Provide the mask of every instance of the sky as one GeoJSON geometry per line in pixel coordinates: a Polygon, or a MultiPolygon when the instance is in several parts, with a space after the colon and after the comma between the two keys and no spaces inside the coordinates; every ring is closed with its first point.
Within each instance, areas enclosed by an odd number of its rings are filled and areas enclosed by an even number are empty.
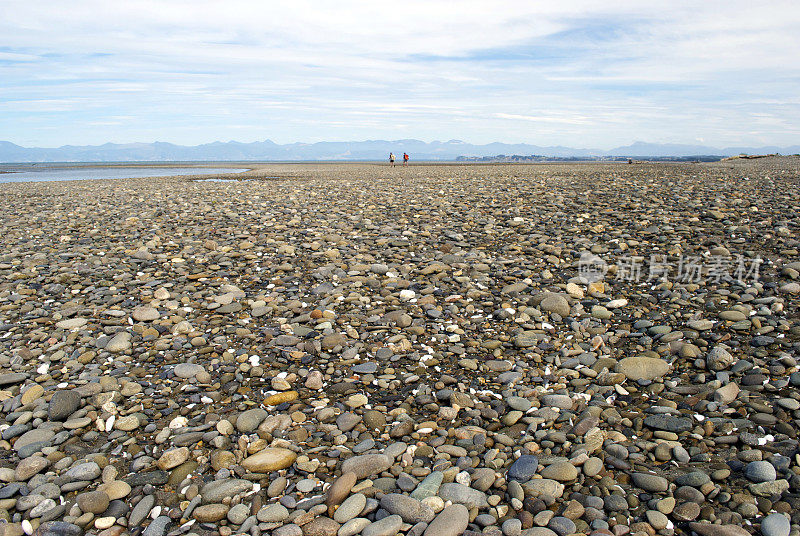
{"type": "Polygon", "coordinates": [[[247,142],[269,139],[278,143],[378,139],[462,140],[473,143],[501,142],[606,149],[638,141],[726,146],[792,145],[800,142],[800,14],[795,2],[738,0],[697,2],[587,1],[347,1],[136,0],[116,1],[0,0],[0,139],[30,147],[162,141],[189,145],[232,140],[247,142]]]}

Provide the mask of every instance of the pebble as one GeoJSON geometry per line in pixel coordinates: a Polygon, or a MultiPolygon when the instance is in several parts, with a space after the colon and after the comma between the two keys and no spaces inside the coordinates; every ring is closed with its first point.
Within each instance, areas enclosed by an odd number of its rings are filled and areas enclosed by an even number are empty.
{"type": "MultiPolygon", "coordinates": [[[[48,521],[40,524],[36,531],[36,536],[81,536],[85,533],[80,527],[72,523],[60,521],[48,521]]],[[[147,536],[151,536],[149,533],[147,536]]]]}
{"type": "Polygon", "coordinates": [[[547,525],[547,527],[556,533],[560,536],[566,536],[575,533],[576,529],[575,523],[571,520],[565,517],[557,516],[551,519],[547,525]]]}
{"type": "Polygon", "coordinates": [[[14,478],[19,481],[26,481],[36,474],[45,469],[49,464],[48,460],[39,456],[31,456],[31,457],[21,460],[14,471],[14,478]]]}
{"type": "Polygon", "coordinates": [[[766,461],[751,461],[745,468],[745,475],[750,481],[758,483],[763,482],[774,482],[777,477],[776,469],[772,464],[766,461]]]}
{"type": "Polygon", "coordinates": [[[77,317],[75,318],[67,319],[56,322],[56,327],[67,330],[77,329],[85,326],[89,321],[85,318],[77,317]]]}
{"type": "Polygon", "coordinates": [[[289,518],[290,513],[288,509],[281,504],[271,504],[263,507],[256,513],[257,521],[269,523],[279,523],[284,521],[289,518]]]}
{"type": "Polygon", "coordinates": [[[625,357],[617,363],[615,370],[624,375],[629,380],[651,380],[662,377],[669,372],[671,367],[667,362],[661,359],[643,356],[625,357]]]}
{"type": "Polygon", "coordinates": [[[537,472],[539,464],[538,457],[531,455],[521,455],[510,467],[507,472],[507,478],[524,482],[530,480],[537,472]]]}
{"type": "Polygon", "coordinates": [[[596,457],[591,457],[585,461],[582,467],[583,474],[589,477],[593,477],[599,474],[603,468],[603,464],[602,460],[596,457]]]}
{"type": "Polygon", "coordinates": [[[109,340],[103,350],[116,354],[124,352],[131,349],[132,345],[131,341],[132,339],[131,334],[125,331],[120,331],[109,340]]]}
{"type": "Polygon", "coordinates": [[[668,480],[663,477],[655,475],[643,473],[635,473],[631,475],[635,485],[644,490],[650,492],[663,492],[667,491],[669,484],[668,480]]]}
{"type": "Polygon", "coordinates": [[[49,403],[48,410],[48,419],[52,421],[64,421],[79,408],[81,401],[81,396],[76,390],[62,390],[54,393],[49,403]]]}
{"type": "Polygon", "coordinates": [[[347,498],[358,479],[357,475],[353,471],[343,472],[326,490],[325,503],[328,507],[329,514],[334,513],[334,507],[339,505],[347,498]]]}
{"type": "Polygon", "coordinates": [[[95,514],[100,514],[106,511],[110,502],[109,496],[103,491],[84,492],[77,496],[77,504],[83,512],[89,512],[95,514]]]}
{"type": "Polygon", "coordinates": [[[199,506],[193,510],[192,515],[198,521],[202,523],[212,523],[217,522],[227,517],[229,506],[222,504],[209,504],[205,505],[199,506]]]}
{"type": "Polygon", "coordinates": [[[398,493],[390,493],[383,496],[380,501],[381,507],[390,513],[400,515],[404,522],[414,524],[422,522],[427,523],[431,522],[435,515],[432,509],[414,498],[398,493]]]}
{"type": "Polygon", "coordinates": [[[466,506],[459,504],[453,504],[443,509],[427,527],[424,532],[424,536],[456,536],[460,535],[467,529],[469,522],[469,511],[466,506]]]}
{"type": "Polygon", "coordinates": [[[574,465],[567,461],[560,461],[547,466],[540,472],[542,478],[556,480],[562,482],[568,482],[576,479],[578,475],[578,470],[574,465]]]}
{"type": "Polygon", "coordinates": [[[101,476],[102,470],[96,462],[85,462],[73,466],[64,473],[65,480],[74,481],[91,481],[96,479],[101,476]]]}
{"type": "Polygon", "coordinates": [[[335,536],[340,528],[340,525],[330,518],[324,517],[317,517],[302,527],[302,532],[304,536],[335,536]]]}
{"type": "Polygon", "coordinates": [[[568,316],[570,312],[570,306],[568,300],[560,294],[548,292],[544,296],[539,305],[543,311],[554,313],[562,317],[568,316]]]}
{"type": "MultiPolygon", "coordinates": [[[[339,523],[343,524],[359,515],[366,505],[367,497],[360,493],[356,493],[347,498],[336,510],[334,514],[333,519],[339,523]]],[[[381,499],[381,505],[383,506],[384,500],[388,495],[381,499]]],[[[392,510],[387,508],[388,511],[392,512],[392,510]]]]}
{"type": "Polygon", "coordinates": [[[471,508],[482,508],[488,505],[486,493],[480,491],[459,483],[445,483],[440,488],[438,494],[443,500],[466,505],[471,508]]]}
{"type": "Polygon", "coordinates": [[[667,516],[663,513],[659,511],[653,510],[648,510],[646,513],[646,517],[648,522],[654,529],[658,530],[662,530],[666,528],[669,524],[669,520],[667,516]]]}
{"type": "Polygon", "coordinates": [[[762,536],[789,536],[791,529],[790,523],[788,518],[782,514],[778,513],[772,513],[764,518],[761,522],[760,529],[762,536]]]}
{"type": "Polygon", "coordinates": [[[184,463],[189,457],[190,453],[188,447],[179,447],[181,448],[170,449],[162,454],[156,463],[159,468],[163,470],[167,470],[172,469],[184,463]]]}
{"type": "Polygon", "coordinates": [[[707,365],[710,370],[717,371],[728,369],[733,364],[734,360],[733,356],[729,353],[725,347],[721,346],[716,346],[710,350],[706,358],[707,365]]]}
{"type": "Polygon", "coordinates": [[[710,482],[710,476],[701,471],[692,471],[678,476],[674,479],[674,483],[679,486],[688,486],[698,488],[706,483],[710,482]]]}
{"type": "Polygon", "coordinates": [[[397,534],[403,522],[402,518],[398,515],[390,515],[379,520],[371,523],[361,530],[362,536],[393,536],[397,534]]]}
{"type": "Polygon", "coordinates": [[[173,371],[175,375],[179,378],[186,379],[193,378],[205,372],[205,368],[198,364],[188,363],[181,363],[176,365],[173,371]]]}
{"type": "Polygon", "coordinates": [[[692,426],[690,419],[677,417],[670,415],[652,415],[644,418],[644,424],[652,429],[676,433],[683,432],[690,430],[692,426]]]}
{"type": "Polygon", "coordinates": [[[427,476],[417,486],[410,495],[411,497],[420,501],[429,497],[436,496],[443,481],[445,475],[440,471],[434,471],[427,476]]]}
{"type": "Polygon", "coordinates": [[[336,536],[354,536],[362,532],[366,527],[370,525],[371,521],[366,518],[355,518],[343,524],[339,529],[336,536]]]}
{"type": "Polygon", "coordinates": [[[388,469],[392,464],[392,460],[384,454],[366,454],[352,457],[344,461],[341,468],[342,473],[353,472],[357,479],[363,479],[379,473],[388,469]]]}
{"type": "Polygon", "coordinates": [[[145,495],[133,508],[128,519],[132,525],[139,525],[149,514],[155,504],[155,498],[151,495],[145,495]]]}
{"type": "Polygon", "coordinates": [[[800,165],[792,156],[698,164],[415,166],[396,170],[371,166],[257,165],[243,176],[279,178],[213,183],[181,178],[119,180],[112,184],[18,183],[0,185],[6,198],[0,281],[4,350],[0,358],[0,445],[7,461],[0,470],[0,515],[17,534],[40,523],[54,536],[88,533],[117,536],[128,530],[151,536],[192,533],[355,536],[359,534],[540,536],[698,533],[702,536],[744,536],[752,526],[771,536],[787,536],[800,485],[798,318],[800,200],[794,187],[800,165]],[[735,277],[633,281],[623,273],[627,261],[641,259],[643,280],[656,251],[677,268],[681,258],[707,263],[718,255],[731,269],[760,255],[760,280],[737,281],[735,277]],[[579,270],[585,252],[601,257],[609,271],[589,281],[579,270]]]}
{"type": "Polygon", "coordinates": [[[167,516],[157,516],[145,529],[142,534],[145,536],[162,536],[166,533],[168,526],[172,523],[171,519],[167,516]]]}
{"type": "Polygon", "coordinates": [[[220,502],[237,494],[242,492],[251,491],[253,486],[251,482],[247,480],[237,479],[225,479],[211,482],[200,488],[200,493],[205,503],[215,503],[220,502]]]}
{"type": "Polygon", "coordinates": [[[261,473],[265,473],[286,468],[293,464],[297,457],[297,454],[287,449],[279,448],[267,448],[245,459],[242,463],[243,467],[253,472],[261,473]]]}

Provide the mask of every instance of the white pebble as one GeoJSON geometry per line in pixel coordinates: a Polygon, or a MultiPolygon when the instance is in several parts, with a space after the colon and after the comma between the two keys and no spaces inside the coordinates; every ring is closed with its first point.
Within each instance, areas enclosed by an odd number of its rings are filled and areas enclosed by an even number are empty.
{"type": "Polygon", "coordinates": [[[178,416],[171,420],[169,424],[169,429],[177,429],[181,428],[186,427],[188,423],[188,419],[184,416],[178,416]]]}
{"type": "Polygon", "coordinates": [[[401,299],[407,301],[411,300],[415,298],[416,294],[413,290],[408,289],[405,289],[401,290],[399,295],[401,299]]]}

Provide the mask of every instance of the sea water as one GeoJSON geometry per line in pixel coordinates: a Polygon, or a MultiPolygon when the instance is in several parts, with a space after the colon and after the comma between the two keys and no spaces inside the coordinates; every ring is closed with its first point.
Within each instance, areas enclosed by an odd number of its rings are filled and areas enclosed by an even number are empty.
{"type": "Polygon", "coordinates": [[[52,181],[140,178],[166,176],[206,175],[219,174],[240,173],[249,170],[245,168],[212,168],[178,167],[84,167],[80,166],[60,167],[45,165],[10,165],[0,167],[0,183],[15,182],[29,182],[52,181]]]}

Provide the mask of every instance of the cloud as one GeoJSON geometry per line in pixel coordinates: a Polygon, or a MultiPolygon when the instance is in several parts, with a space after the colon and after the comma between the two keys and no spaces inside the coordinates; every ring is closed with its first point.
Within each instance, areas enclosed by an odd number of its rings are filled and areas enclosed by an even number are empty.
{"type": "Polygon", "coordinates": [[[0,62],[25,62],[34,61],[39,59],[37,55],[8,52],[4,52],[0,51],[0,62]]]}
{"type": "MultiPolygon", "coordinates": [[[[220,2],[201,0],[54,3],[41,0],[5,0],[0,27],[0,78],[0,127],[6,138],[48,144],[165,139],[182,144],[245,136],[250,125],[250,139],[269,137],[281,142],[330,137],[380,137],[463,138],[477,143],[495,140],[608,147],[639,139],[686,142],[698,137],[719,145],[747,142],[750,130],[759,132],[778,117],[787,128],[800,124],[798,38],[799,11],[789,2],[774,1],[765,6],[743,2],[613,2],[566,1],[557,3],[464,1],[409,1],[402,3],[346,1],[328,4],[308,1],[255,3],[243,0],[220,2]],[[122,114],[133,118],[120,124],[110,116],[122,114]]],[[[793,143],[794,127],[766,134],[770,143],[793,143]]]]}
{"type": "Polygon", "coordinates": [[[542,116],[537,116],[514,114],[498,113],[493,116],[502,119],[518,120],[536,122],[555,123],[578,124],[586,124],[590,122],[586,117],[564,117],[542,116]]]}

